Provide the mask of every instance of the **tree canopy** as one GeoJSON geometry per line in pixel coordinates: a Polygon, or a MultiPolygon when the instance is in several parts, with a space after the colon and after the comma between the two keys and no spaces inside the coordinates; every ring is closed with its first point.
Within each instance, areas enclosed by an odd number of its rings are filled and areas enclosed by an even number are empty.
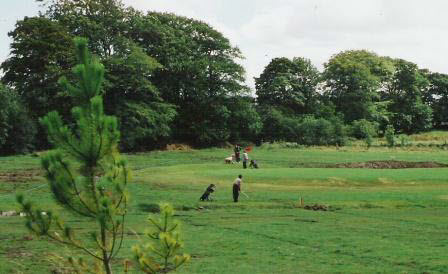
{"type": "MultiPolygon", "coordinates": [[[[38,129],[32,143],[25,146],[40,149],[48,147],[43,130],[36,121],[50,110],[57,110],[65,122],[74,123],[68,111],[74,105],[67,93],[58,89],[57,80],[60,76],[72,77],[69,70],[76,58],[70,46],[72,38],[80,35],[89,39],[89,49],[105,66],[106,76],[103,88],[105,112],[117,117],[122,133],[120,147],[126,150],[143,150],[161,147],[170,142],[186,143],[197,146],[210,146],[227,142],[271,140],[289,140],[310,143],[309,139],[302,138],[303,123],[325,127],[330,124],[324,121],[360,129],[360,125],[370,125],[382,135],[389,125],[398,133],[411,133],[428,130],[435,126],[441,128],[446,123],[448,112],[446,107],[448,79],[446,75],[421,69],[411,62],[377,54],[367,50],[348,50],[337,53],[326,62],[322,73],[305,57],[273,58],[255,80],[255,90],[251,91],[245,82],[245,72],[240,62],[245,56],[223,34],[205,22],[170,13],[150,12],[145,13],[125,6],[121,0],[41,0],[47,9],[38,16],[19,20],[9,35],[12,39],[10,56],[0,66],[3,71],[2,82],[7,90],[17,95],[18,105],[24,109],[22,117],[30,117],[31,124],[38,129]]],[[[326,132],[350,132],[358,137],[364,135],[337,129],[326,132]]],[[[0,132],[8,131],[4,127],[0,132]]]]}
{"type": "Polygon", "coordinates": [[[318,99],[318,94],[316,89],[320,79],[320,75],[317,69],[312,65],[310,60],[300,57],[296,57],[291,60],[287,58],[274,58],[265,68],[260,77],[255,79],[255,85],[257,98],[257,102],[261,105],[268,105],[286,108],[292,112],[299,114],[312,113],[315,105],[318,99]]]}

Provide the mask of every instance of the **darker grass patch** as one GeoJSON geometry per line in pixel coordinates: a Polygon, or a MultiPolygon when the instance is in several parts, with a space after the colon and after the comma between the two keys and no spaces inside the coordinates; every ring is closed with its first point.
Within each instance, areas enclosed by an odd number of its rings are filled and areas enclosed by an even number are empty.
{"type": "Polygon", "coordinates": [[[152,203],[141,203],[137,205],[139,206],[140,211],[154,213],[159,213],[160,211],[160,206],[158,204],[152,203]]]}

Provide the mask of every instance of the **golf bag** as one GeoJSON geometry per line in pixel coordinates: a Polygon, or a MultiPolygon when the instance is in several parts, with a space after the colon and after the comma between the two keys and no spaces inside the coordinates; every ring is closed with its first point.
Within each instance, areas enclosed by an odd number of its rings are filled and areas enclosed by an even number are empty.
{"type": "Polygon", "coordinates": [[[210,184],[204,192],[200,198],[200,201],[208,201],[212,200],[210,196],[210,194],[214,192],[215,191],[215,187],[217,187],[213,184],[210,184]]]}

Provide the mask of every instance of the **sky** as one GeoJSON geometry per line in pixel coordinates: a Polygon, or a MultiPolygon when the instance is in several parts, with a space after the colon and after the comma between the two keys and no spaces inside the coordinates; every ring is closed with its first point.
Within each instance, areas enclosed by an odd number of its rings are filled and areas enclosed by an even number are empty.
{"type": "MultiPolygon", "coordinates": [[[[434,72],[448,73],[448,21],[445,14],[448,9],[448,1],[442,0],[266,0],[123,0],[124,4],[143,11],[151,10],[169,12],[201,20],[208,23],[227,37],[233,45],[239,47],[246,59],[239,61],[245,67],[248,86],[254,87],[254,77],[258,77],[270,60],[276,57],[304,57],[310,59],[317,68],[322,71],[324,65],[332,56],[344,50],[363,49],[372,51],[380,55],[406,59],[434,72]]],[[[36,16],[40,7],[32,0],[0,0],[0,63],[8,56],[10,40],[6,34],[13,29],[15,22],[26,16],[36,16]]]]}

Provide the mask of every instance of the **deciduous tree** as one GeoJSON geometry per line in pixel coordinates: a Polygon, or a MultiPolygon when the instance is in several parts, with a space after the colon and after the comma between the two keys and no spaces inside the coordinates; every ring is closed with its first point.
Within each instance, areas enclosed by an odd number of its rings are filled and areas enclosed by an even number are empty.
{"type": "Polygon", "coordinates": [[[326,94],[334,104],[338,112],[343,112],[346,123],[362,119],[373,120],[374,103],[380,101],[379,93],[392,74],[393,70],[393,65],[388,58],[380,57],[374,53],[363,50],[353,50],[342,52],[334,56],[324,65],[325,69],[323,74],[326,84],[326,94]]]}
{"type": "MultiPolygon", "coordinates": [[[[62,76],[67,74],[70,68],[74,63],[74,54],[72,48],[72,36],[68,34],[66,29],[57,22],[41,17],[34,17],[21,20],[16,23],[16,28],[8,34],[12,40],[10,56],[0,66],[4,73],[2,78],[2,82],[12,89],[20,96],[23,101],[25,108],[29,111],[30,117],[36,126],[38,119],[43,116],[50,110],[57,110],[62,116],[65,121],[70,116],[68,111],[71,107],[71,101],[65,91],[61,91],[57,84],[57,80],[62,76]]],[[[46,146],[47,144],[44,130],[39,127],[38,135],[34,139],[38,147],[46,146]]]]}
{"type": "Polygon", "coordinates": [[[310,60],[300,57],[296,57],[291,60],[283,57],[273,59],[265,68],[260,77],[255,79],[255,83],[257,98],[257,102],[261,105],[269,105],[284,108],[288,108],[292,113],[299,114],[310,114],[314,112],[319,96],[316,89],[320,79],[320,75],[317,69],[312,65],[310,60]]]}
{"type": "Polygon", "coordinates": [[[400,132],[413,133],[430,129],[432,126],[432,111],[429,105],[426,105],[423,101],[422,93],[428,87],[429,83],[425,76],[420,72],[416,64],[400,59],[396,59],[394,62],[394,72],[393,77],[386,91],[383,96],[383,100],[390,100],[391,102],[388,110],[393,114],[392,122],[396,131],[400,132]]]}

